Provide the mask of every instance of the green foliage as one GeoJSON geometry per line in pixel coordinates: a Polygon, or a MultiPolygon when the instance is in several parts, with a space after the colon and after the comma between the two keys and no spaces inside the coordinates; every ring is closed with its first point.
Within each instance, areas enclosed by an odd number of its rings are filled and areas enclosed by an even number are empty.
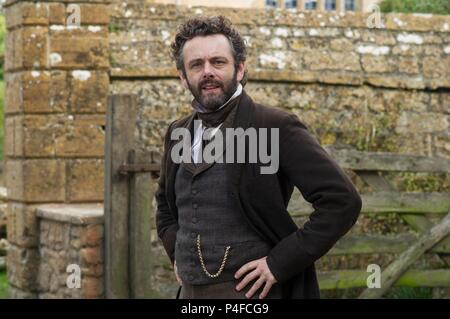
{"type": "Polygon", "coordinates": [[[388,291],[384,297],[384,298],[391,299],[431,299],[432,297],[432,292],[431,288],[427,287],[420,287],[416,288],[408,287],[393,287],[388,291]]]}
{"type": "Polygon", "coordinates": [[[381,11],[386,13],[389,12],[414,13],[427,13],[447,15],[450,14],[450,2],[447,0],[384,0],[380,5],[381,11]]]}
{"type": "Polygon", "coordinates": [[[395,135],[391,134],[395,127],[397,118],[399,113],[391,112],[387,112],[381,115],[377,115],[375,119],[359,123],[354,123],[352,134],[347,134],[344,138],[344,142],[349,145],[352,145],[357,151],[382,152],[395,152],[397,148],[397,143],[395,140],[395,135]]]}
{"type": "Polygon", "coordinates": [[[109,26],[108,24],[108,29],[110,33],[118,33],[122,30],[124,29],[120,26],[114,21],[110,21],[109,26]]]}
{"type": "MultiPolygon", "coordinates": [[[[4,62],[0,67],[0,161],[3,160],[3,153],[4,133],[4,93],[3,72],[3,68],[4,62]]],[[[0,15],[0,56],[4,56],[5,49],[6,27],[5,19],[4,15],[0,15]]]]}
{"type": "Polygon", "coordinates": [[[2,271],[4,272],[0,272],[0,299],[7,299],[8,297],[8,284],[7,279],[6,272],[2,271]]]}
{"type": "MultiPolygon", "coordinates": [[[[383,297],[385,299],[432,299],[432,289],[428,287],[391,287],[388,291],[383,297]]],[[[325,290],[321,291],[321,299],[356,299],[362,292],[365,288],[348,288],[350,289],[334,290],[325,290]]]]}
{"type": "Polygon", "coordinates": [[[5,51],[5,47],[6,29],[6,24],[4,15],[0,15],[0,54],[3,55],[5,51]]]}
{"type": "Polygon", "coordinates": [[[450,192],[450,175],[446,173],[442,173],[404,172],[399,173],[395,172],[387,173],[386,176],[390,179],[392,179],[400,191],[409,192],[450,192]]]}
{"type": "Polygon", "coordinates": [[[4,138],[4,84],[3,80],[0,80],[0,161],[3,160],[4,138]]]}
{"type": "Polygon", "coordinates": [[[5,96],[5,87],[3,81],[4,80],[0,80],[0,161],[4,160],[3,159],[3,150],[4,130],[3,125],[4,121],[4,115],[3,115],[5,96]]]}
{"type": "Polygon", "coordinates": [[[329,290],[322,290],[320,291],[320,295],[321,299],[357,299],[364,289],[365,288],[347,288],[349,289],[329,290]]]}
{"type": "Polygon", "coordinates": [[[3,73],[4,55],[5,50],[6,30],[6,24],[4,15],[0,15],[0,56],[3,56],[3,64],[1,65],[0,66],[0,79],[3,79],[3,73]]]}

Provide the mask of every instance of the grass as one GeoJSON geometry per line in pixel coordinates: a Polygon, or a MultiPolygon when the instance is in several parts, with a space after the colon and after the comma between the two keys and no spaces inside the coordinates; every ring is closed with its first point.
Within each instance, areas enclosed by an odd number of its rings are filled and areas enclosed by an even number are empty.
{"type": "MultiPolygon", "coordinates": [[[[382,299],[432,299],[432,289],[428,287],[392,287],[383,295],[382,299]]],[[[321,299],[356,299],[362,292],[365,288],[349,288],[351,289],[333,290],[325,290],[321,291],[321,299]]]]}
{"type": "Polygon", "coordinates": [[[4,271],[0,272],[0,299],[7,299],[8,297],[8,286],[6,273],[7,272],[4,271]]]}
{"type": "Polygon", "coordinates": [[[385,294],[384,298],[391,299],[431,299],[432,297],[432,289],[427,287],[393,287],[385,294]]]}

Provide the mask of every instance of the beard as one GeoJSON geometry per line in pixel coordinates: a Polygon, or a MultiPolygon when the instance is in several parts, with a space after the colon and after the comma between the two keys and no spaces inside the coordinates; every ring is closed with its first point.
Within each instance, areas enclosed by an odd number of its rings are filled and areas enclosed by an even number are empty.
{"type": "Polygon", "coordinates": [[[235,92],[237,88],[238,83],[236,77],[237,71],[236,69],[231,80],[224,82],[217,81],[213,79],[206,79],[199,82],[197,86],[192,85],[187,79],[188,86],[191,93],[194,97],[203,107],[209,111],[213,111],[218,109],[221,106],[227,101],[228,101],[235,92]],[[206,85],[215,86],[218,88],[213,92],[208,92],[202,89],[206,85]]]}

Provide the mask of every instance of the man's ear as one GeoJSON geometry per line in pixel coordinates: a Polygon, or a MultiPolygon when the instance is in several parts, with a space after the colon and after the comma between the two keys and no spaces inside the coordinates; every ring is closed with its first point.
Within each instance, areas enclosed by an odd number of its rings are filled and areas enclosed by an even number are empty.
{"type": "Polygon", "coordinates": [[[189,88],[186,78],[185,78],[182,70],[178,70],[178,74],[180,78],[182,84],[185,89],[189,89],[189,88]]]}
{"type": "Polygon", "coordinates": [[[237,82],[239,82],[243,79],[245,72],[245,66],[244,62],[241,62],[238,67],[237,76],[236,74],[237,78],[237,82]]]}

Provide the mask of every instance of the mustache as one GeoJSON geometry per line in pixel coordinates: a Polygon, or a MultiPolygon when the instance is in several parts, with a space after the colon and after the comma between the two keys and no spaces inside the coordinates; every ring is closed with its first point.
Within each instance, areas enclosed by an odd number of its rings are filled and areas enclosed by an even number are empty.
{"type": "Polygon", "coordinates": [[[216,81],[212,80],[205,80],[199,83],[199,87],[200,89],[203,88],[203,87],[208,85],[221,87],[223,86],[221,82],[216,81]]]}

